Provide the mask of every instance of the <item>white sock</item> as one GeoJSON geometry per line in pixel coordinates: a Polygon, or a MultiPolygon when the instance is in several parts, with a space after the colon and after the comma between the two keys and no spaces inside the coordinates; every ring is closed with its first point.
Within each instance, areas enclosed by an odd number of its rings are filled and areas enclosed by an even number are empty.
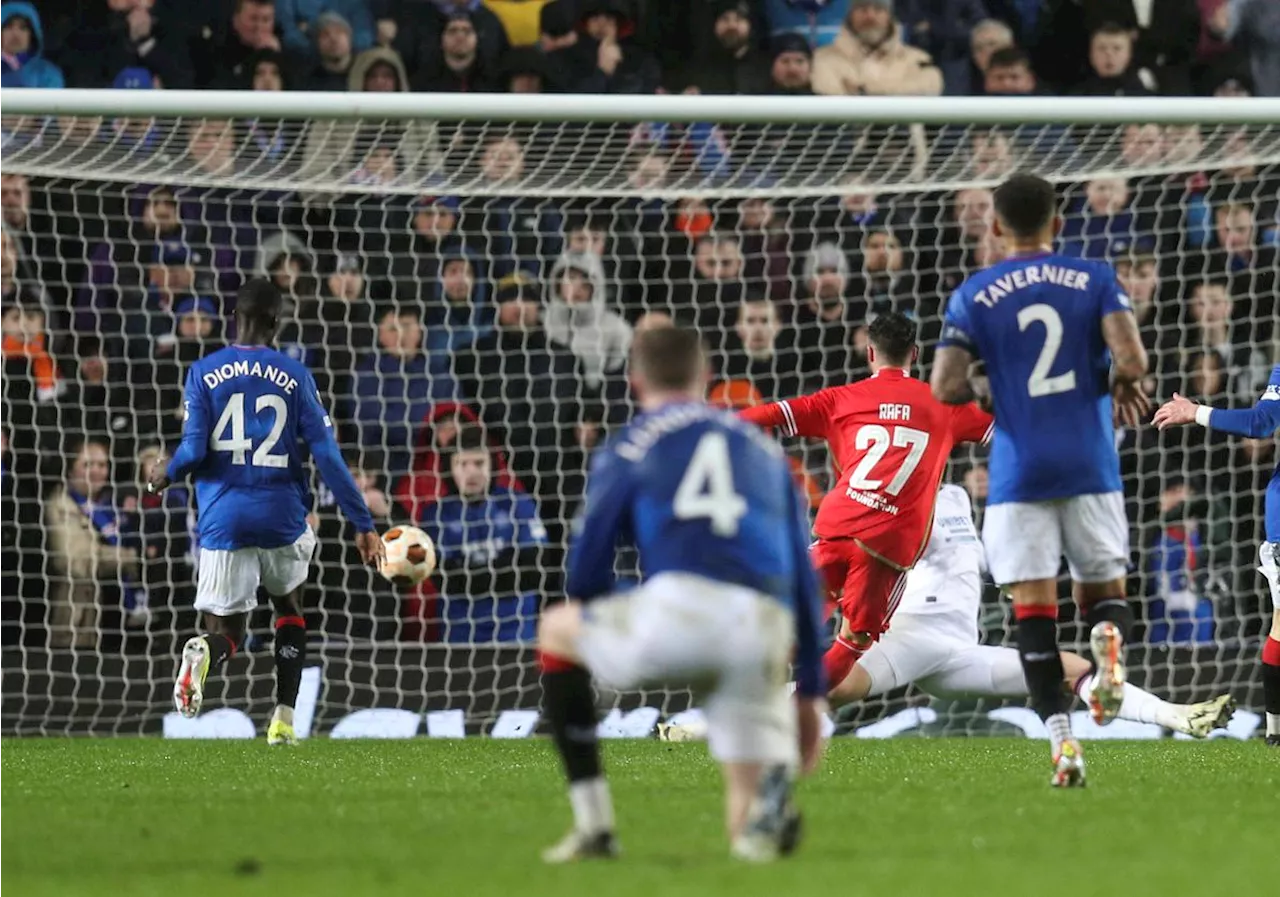
{"type": "Polygon", "coordinates": [[[294,717],[294,709],[285,705],[277,705],[273,712],[272,721],[280,721],[288,725],[292,726],[294,717]]]}
{"type": "Polygon", "coordinates": [[[1155,695],[1129,683],[1125,683],[1122,703],[1117,714],[1120,718],[1146,723],[1156,723],[1167,729],[1179,730],[1183,719],[1183,714],[1177,706],[1163,700],[1155,695]]]}
{"type": "Polygon", "coordinates": [[[1270,713],[1266,713],[1266,735],[1280,735],[1280,714],[1270,713]]]}
{"type": "Polygon", "coordinates": [[[1066,713],[1058,713],[1050,716],[1044,722],[1049,732],[1053,753],[1057,754],[1062,743],[1072,738],[1070,719],[1066,713]]]}
{"type": "Polygon", "coordinates": [[[569,796],[575,822],[575,828],[587,834],[594,834],[614,830],[614,816],[611,796],[607,781],[602,777],[572,782],[569,787],[569,796]]]}

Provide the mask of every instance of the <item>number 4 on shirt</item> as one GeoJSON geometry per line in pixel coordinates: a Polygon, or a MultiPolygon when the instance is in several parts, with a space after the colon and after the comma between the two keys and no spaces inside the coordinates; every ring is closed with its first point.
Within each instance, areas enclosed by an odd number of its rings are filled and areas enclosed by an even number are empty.
{"type": "Polygon", "coordinates": [[[747,512],[747,501],[735,491],[728,443],[723,433],[709,432],[700,438],[674,496],[673,511],[676,518],[682,520],[705,518],[709,520],[712,534],[724,538],[731,538],[737,534],[740,520],[747,512]]]}

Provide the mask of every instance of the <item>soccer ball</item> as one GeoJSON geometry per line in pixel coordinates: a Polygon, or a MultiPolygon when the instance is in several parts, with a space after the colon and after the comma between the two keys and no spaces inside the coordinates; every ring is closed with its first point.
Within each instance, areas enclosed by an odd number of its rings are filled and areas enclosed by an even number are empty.
{"type": "Polygon", "coordinates": [[[382,537],[386,555],[380,566],[380,571],[386,579],[399,586],[416,585],[431,575],[436,566],[436,554],[435,547],[430,537],[419,528],[408,526],[398,526],[387,531],[382,537]]]}

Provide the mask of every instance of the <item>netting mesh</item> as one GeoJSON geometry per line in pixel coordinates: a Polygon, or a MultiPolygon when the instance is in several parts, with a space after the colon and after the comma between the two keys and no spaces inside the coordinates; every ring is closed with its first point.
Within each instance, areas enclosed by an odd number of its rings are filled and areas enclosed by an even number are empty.
{"type": "MultiPolygon", "coordinates": [[[[1149,388],[1161,400],[1176,390],[1222,406],[1251,405],[1275,361],[1280,127],[772,125],[37,118],[3,118],[4,455],[4,731],[158,732],[167,709],[175,649],[192,630],[194,512],[182,487],[153,500],[137,484],[143,459],[177,443],[185,367],[232,338],[234,289],[249,276],[272,277],[290,302],[278,345],[314,370],[348,457],[381,526],[414,520],[439,542],[443,573],[424,588],[402,593],[360,567],[331,495],[318,487],[314,521],[322,543],[308,605],[314,657],[324,672],[303,689],[318,730],[364,731],[357,710],[400,709],[415,728],[423,711],[440,732],[487,730],[503,711],[536,710],[538,693],[530,646],[540,603],[558,592],[567,523],[580,501],[589,451],[631,415],[624,360],[633,332],[665,317],[701,328],[717,362],[713,400],[740,408],[864,376],[867,323],[890,308],[920,321],[927,367],[945,299],[964,277],[1004,255],[991,229],[991,184],[1013,170],[1036,170],[1062,185],[1062,252],[1113,261],[1133,298],[1153,365],[1149,388]],[[459,502],[450,457],[460,429],[480,425],[493,451],[488,499],[459,502]]],[[[1181,702],[1225,689],[1260,707],[1254,662],[1267,605],[1254,565],[1264,485],[1276,461],[1274,440],[1232,440],[1196,428],[1161,436],[1149,428],[1118,433],[1134,548],[1131,591],[1142,622],[1134,648],[1135,678],[1181,702]]],[[[261,611],[246,651],[231,663],[206,704],[244,710],[260,724],[271,704],[269,611],[261,611]]],[[[795,469],[814,506],[831,479],[823,446],[792,444],[795,469]]],[[[982,453],[957,453],[950,476],[968,488],[980,513],[987,481],[982,453]]],[[[985,732],[992,724],[970,705],[936,705],[945,731],[985,732]]],[[[855,725],[925,699],[911,691],[853,709],[855,725]]],[[[1007,644],[1012,629],[993,593],[984,604],[984,639],[1007,644]]],[[[655,692],[627,699],[668,715],[689,705],[688,694],[655,692]]],[[[528,717],[507,717],[506,729],[527,732],[528,717]]]]}

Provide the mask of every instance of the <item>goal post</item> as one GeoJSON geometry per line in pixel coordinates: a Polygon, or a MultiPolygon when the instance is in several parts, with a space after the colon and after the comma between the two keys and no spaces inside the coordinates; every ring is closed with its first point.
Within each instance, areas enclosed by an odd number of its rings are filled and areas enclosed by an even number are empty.
{"type": "MultiPolygon", "coordinates": [[[[591,449],[630,415],[624,363],[630,335],[664,316],[702,329],[716,366],[713,400],[735,407],[864,376],[866,322],[891,308],[918,318],[928,363],[946,297],[965,276],[1004,257],[990,226],[990,189],[1011,171],[1037,171],[1061,187],[1064,252],[1113,262],[1133,299],[1153,364],[1148,386],[1158,399],[1178,390],[1227,406],[1252,404],[1277,357],[1280,226],[1280,99],[648,97],[5,90],[0,96],[4,227],[3,732],[8,733],[245,733],[263,725],[272,703],[269,612],[253,617],[250,642],[214,686],[207,705],[227,712],[194,726],[167,717],[175,650],[193,629],[192,566],[197,521],[180,487],[158,502],[138,490],[138,470],[150,451],[172,450],[181,428],[181,378],[191,361],[231,339],[235,288],[248,277],[272,277],[290,303],[279,346],[314,370],[347,456],[383,527],[420,524],[439,542],[443,570],[428,588],[401,593],[359,567],[331,494],[318,483],[314,522],[321,537],[308,616],[312,670],[304,684],[307,726],[315,734],[528,734],[540,699],[530,642],[540,602],[559,593],[564,549],[591,449]],[[459,496],[450,461],[460,432],[476,426],[490,449],[489,494],[459,496]]],[[[1253,713],[1262,709],[1256,658],[1268,608],[1256,564],[1264,482],[1276,463],[1274,441],[1224,440],[1198,429],[1162,437],[1148,427],[1118,434],[1134,548],[1130,593],[1141,618],[1132,677],[1179,702],[1229,690],[1253,713]]],[[[932,701],[915,690],[865,702],[848,719],[869,735],[905,727],[973,734],[1020,723],[1016,708],[932,701]]],[[[640,733],[691,704],[690,694],[655,691],[621,698],[609,732],[640,733]]],[[[820,445],[788,444],[798,477],[814,500],[831,484],[831,467],[820,445]]],[[[949,474],[983,504],[986,455],[958,451],[949,474]]],[[[1006,645],[1013,635],[1004,604],[988,594],[980,626],[984,642],[1006,645]]]]}

